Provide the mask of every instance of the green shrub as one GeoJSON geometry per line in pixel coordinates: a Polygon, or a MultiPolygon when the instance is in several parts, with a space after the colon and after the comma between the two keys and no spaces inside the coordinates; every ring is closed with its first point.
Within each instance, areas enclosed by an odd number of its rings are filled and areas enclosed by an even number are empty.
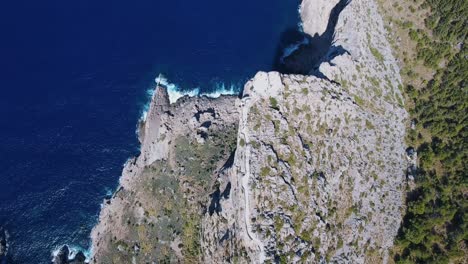
{"type": "Polygon", "coordinates": [[[272,97],[269,98],[270,103],[270,107],[274,109],[279,110],[278,103],[277,99],[272,97]]]}
{"type": "Polygon", "coordinates": [[[371,46],[369,47],[372,54],[377,60],[377,61],[382,63],[384,60],[384,58],[382,54],[375,48],[371,46]]]}
{"type": "Polygon", "coordinates": [[[271,171],[271,168],[269,167],[262,167],[260,172],[260,176],[265,177],[269,175],[271,171]]]}
{"type": "Polygon", "coordinates": [[[354,95],[354,100],[359,106],[363,106],[364,104],[364,100],[360,97],[356,95],[354,95]]]}

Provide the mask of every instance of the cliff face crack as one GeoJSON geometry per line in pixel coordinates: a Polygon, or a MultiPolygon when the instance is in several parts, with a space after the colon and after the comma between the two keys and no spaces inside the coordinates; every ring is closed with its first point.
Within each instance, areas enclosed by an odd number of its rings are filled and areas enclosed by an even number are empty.
{"type": "Polygon", "coordinates": [[[219,184],[216,186],[216,190],[209,196],[211,199],[210,206],[209,204],[208,211],[209,215],[212,216],[215,212],[218,216],[221,211],[222,213],[222,207],[221,203],[222,199],[226,200],[229,199],[231,188],[231,182],[228,182],[223,192],[221,192],[219,184]]]}
{"type": "Polygon", "coordinates": [[[351,0],[340,0],[332,9],[329,16],[325,31],[322,34],[316,33],[312,36],[296,29],[289,29],[283,32],[277,49],[277,53],[275,57],[273,67],[275,70],[285,74],[305,74],[303,75],[313,74],[321,78],[325,77],[316,70],[321,63],[330,61],[334,58],[349,52],[340,45],[334,46],[335,28],[339,17],[342,11],[350,4],[351,0]]]}
{"type": "Polygon", "coordinates": [[[272,144],[267,143],[263,142],[263,144],[267,147],[274,153],[275,157],[278,162],[283,162],[285,161],[281,160],[277,152],[273,146],[272,144]]]}
{"type": "Polygon", "coordinates": [[[280,175],[280,176],[286,185],[287,185],[291,192],[294,198],[295,202],[299,202],[298,201],[296,194],[296,193],[292,184],[286,179],[284,175],[280,175]]]}

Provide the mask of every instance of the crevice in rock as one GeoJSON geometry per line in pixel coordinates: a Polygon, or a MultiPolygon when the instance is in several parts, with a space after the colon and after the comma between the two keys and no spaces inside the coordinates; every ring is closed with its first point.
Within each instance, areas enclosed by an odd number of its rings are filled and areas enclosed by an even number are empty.
{"type": "Polygon", "coordinates": [[[230,229],[227,229],[225,233],[221,238],[219,241],[219,244],[223,244],[222,243],[230,238],[230,229]]]}
{"type": "Polygon", "coordinates": [[[220,205],[221,193],[219,187],[219,185],[216,190],[216,191],[211,194],[210,193],[211,202],[208,209],[209,215],[212,216],[215,212],[218,214],[222,211],[221,204],[220,205]]]}
{"type": "Polygon", "coordinates": [[[216,190],[208,196],[212,199],[211,200],[210,205],[209,204],[208,211],[209,215],[211,216],[215,213],[219,215],[220,212],[222,212],[221,199],[229,199],[231,188],[231,182],[228,182],[223,192],[220,191],[220,187],[219,184],[216,184],[216,190]]]}
{"type": "Polygon", "coordinates": [[[292,184],[288,181],[286,179],[284,176],[285,175],[280,175],[280,176],[284,182],[289,188],[293,196],[296,203],[298,203],[298,201],[295,190],[292,184]]]}
{"type": "Polygon", "coordinates": [[[234,163],[235,153],[236,155],[236,149],[234,149],[233,152],[232,152],[227,160],[220,170],[220,172],[221,172],[227,169],[231,168],[234,163]]]}
{"type": "Polygon", "coordinates": [[[212,122],[210,121],[206,121],[204,122],[199,126],[202,127],[203,127],[207,129],[211,126],[212,122]]]}
{"type": "Polygon", "coordinates": [[[231,182],[228,182],[228,183],[225,188],[226,189],[222,192],[221,196],[225,199],[229,199],[231,188],[231,182]]]}

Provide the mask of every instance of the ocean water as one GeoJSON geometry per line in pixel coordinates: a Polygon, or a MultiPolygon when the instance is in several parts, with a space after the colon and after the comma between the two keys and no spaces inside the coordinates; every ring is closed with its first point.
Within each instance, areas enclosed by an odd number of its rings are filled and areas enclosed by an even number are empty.
{"type": "Polygon", "coordinates": [[[279,44],[282,33],[298,26],[298,0],[200,0],[196,1],[168,0],[138,0],[67,1],[61,0],[31,1],[3,1],[0,6],[0,224],[10,231],[10,263],[49,263],[53,249],[65,244],[88,249],[90,230],[96,222],[102,199],[116,188],[123,164],[130,157],[138,153],[138,143],[135,133],[137,121],[141,116],[148,99],[146,91],[154,86],[154,78],[163,73],[167,80],[186,91],[196,89],[203,93],[213,92],[223,86],[238,89],[259,70],[270,71],[281,48],[279,44]]]}

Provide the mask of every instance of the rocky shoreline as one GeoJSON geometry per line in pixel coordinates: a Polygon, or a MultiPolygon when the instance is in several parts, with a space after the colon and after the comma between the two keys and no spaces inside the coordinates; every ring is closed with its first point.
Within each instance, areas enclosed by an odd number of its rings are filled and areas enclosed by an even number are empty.
{"type": "MultiPolygon", "coordinates": [[[[203,97],[184,97],[171,105],[165,87],[156,87],[147,116],[139,125],[140,155],[128,161],[124,168],[118,191],[103,204],[98,223],[92,231],[92,250],[91,263],[150,263],[157,262],[222,263],[305,262],[309,263],[340,262],[367,263],[388,263],[388,253],[399,228],[406,184],[405,170],[408,165],[405,155],[405,125],[407,114],[404,109],[399,70],[386,38],[383,23],[374,0],[304,0],[300,8],[304,32],[310,36],[311,42],[298,48],[291,56],[306,61],[292,66],[307,66],[307,75],[273,72],[260,72],[246,84],[241,97],[224,96],[214,99],[203,97]],[[316,45],[328,48],[311,62],[306,60],[316,45]],[[314,40],[320,39],[324,44],[317,44],[314,40]]],[[[81,254],[73,260],[64,259],[69,249],[63,248],[56,263],[84,263],[81,254]]]]}
{"type": "MultiPolygon", "coordinates": [[[[128,226],[134,221],[138,222],[145,221],[154,224],[165,217],[156,213],[159,208],[150,202],[154,198],[143,192],[136,193],[140,187],[150,185],[157,181],[156,177],[165,177],[161,175],[148,175],[148,170],[155,171],[160,171],[169,164],[173,172],[181,169],[180,164],[187,162],[186,158],[180,162],[174,150],[185,144],[194,144],[201,145],[212,140],[211,134],[215,132],[226,133],[230,131],[235,131],[234,124],[237,119],[235,103],[236,96],[225,96],[215,99],[205,97],[193,98],[186,97],[180,99],[174,104],[169,104],[167,90],[163,87],[157,87],[146,118],[139,126],[139,138],[142,144],[140,157],[130,160],[126,163],[118,191],[114,195],[105,205],[101,212],[99,224],[92,230],[93,250],[93,256],[92,261],[96,263],[105,262],[108,258],[109,251],[115,244],[119,244],[121,252],[128,251],[135,255],[145,250],[144,245],[135,241],[131,243],[121,242],[131,231],[128,226]],[[126,210],[133,210],[135,215],[128,215],[126,210]],[[128,202],[138,197],[135,205],[128,202]],[[184,142],[187,138],[191,142],[184,142]],[[127,224],[119,226],[122,222],[127,224]]],[[[185,182],[165,182],[160,184],[169,184],[168,188],[176,188],[183,191],[184,196],[193,196],[193,192],[198,192],[197,188],[204,188],[195,183],[187,184],[193,179],[186,179],[185,182]]],[[[192,204],[200,197],[178,197],[192,204]]],[[[221,156],[223,161],[229,155],[230,151],[225,151],[221,156]]],[[[173,199],[176,197],[168,198],[165,193],[160,199],[173,199]]],[[[174,206],[171,201],[167,201],[168,206],[174,206]]],[[[225,146],[220,146],[222,152],[225,146]]],[[[213,148],[210,150],[215,151],[219,149],[213,148]]],[[[204,155],[211,156],[211,152],[204,155]]],[[[218,141],[224,139],[219,137],[218,141]]],[[[212,180],[207,178],[207,182],[212,180]]],[[[133,256],[129,260],[137,257],[133,256]]]]}
{"type": "Polygon", "coordinates": [[[63,245],[58,251],[54,257],[53,256],[52,264],[81,264],[86,263],[86,257],[83,252],[79,251],[74,256],[70,257],[70,249],[67,245],[63,245]]]}

